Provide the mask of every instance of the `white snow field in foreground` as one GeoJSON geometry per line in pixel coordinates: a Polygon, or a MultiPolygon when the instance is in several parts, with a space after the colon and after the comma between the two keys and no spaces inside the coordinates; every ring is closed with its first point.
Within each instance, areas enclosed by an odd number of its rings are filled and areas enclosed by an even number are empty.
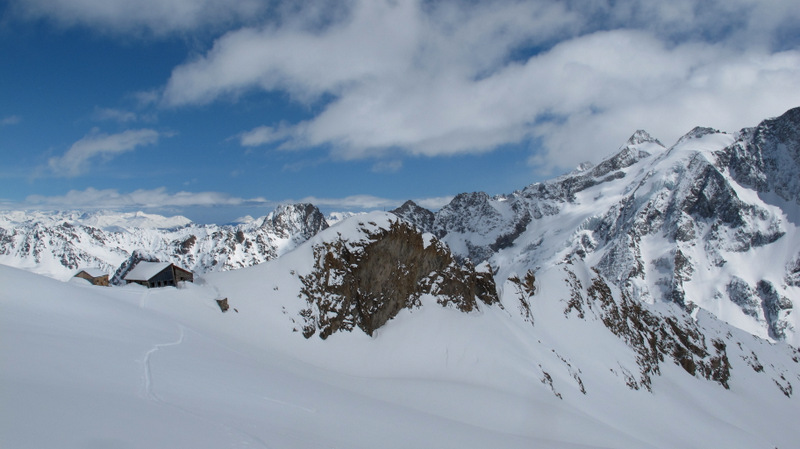
{"type": "MultiPolygon", "coordinates": [[[[693,377],[674,364],[663,363],[662,374],[653,379],[653,392],[630,390],[617,374],[633,358],[626,346],[603,327],[580,319],[565,319],[558,301],[536,303],[533,312],[538,317],[534,327],[500,306],[485,306],[478,312],[467,314],[441,307],[425,297],[421,308],[404,310],[371,338],[360,331],[308,339],[293,330],[302,301],[297,298],[297,280],[290,271],[301,268],[309,250],[301,248],[286,257],[251,268],[210,275],[196,285],[148,290],[139,286],[103,288],[76,281],[64,282],[0,265],[0,448],[485,448],[678,448],[792,448],[800,441],[798,395],[788,397],[731,354],[732,374],[730,391],[714,382],[693,377]],[[223,315],[214,300],[228,296],[232,310],[223,315]],[[582,393],[573,379],[579,374],[587,393],[582,393]],[[552,387],[542,380],[547,371],[552,387]]],[[[731,328],[732,332],[755,345],[771,345],[731,328]]],[[[760,363],[769,364],[771,352],[765,351],[760,363]]]]}

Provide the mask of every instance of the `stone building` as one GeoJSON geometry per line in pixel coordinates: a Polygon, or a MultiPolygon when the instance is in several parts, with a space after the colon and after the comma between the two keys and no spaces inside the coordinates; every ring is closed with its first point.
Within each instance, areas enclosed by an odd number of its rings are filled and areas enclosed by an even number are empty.
{"type": "Polygon", "coordinates": [[[140,261],[137,265],[126,274],[123,278],[127,284],[136,283],[151,288],[157,287],[174,286],[183,281],[193,282],[193,273],[168,262],[154,262],[140,261]]]}

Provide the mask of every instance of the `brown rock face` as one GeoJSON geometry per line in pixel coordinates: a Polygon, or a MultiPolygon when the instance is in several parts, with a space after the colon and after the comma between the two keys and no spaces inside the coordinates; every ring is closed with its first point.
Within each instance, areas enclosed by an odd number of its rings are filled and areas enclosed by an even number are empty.
{"type": "Polygon", "coordinates": [[[478,299],[488,305],[499,301],[492,273],[478,273],[471,264],[458,265],[445,245],[435,239],[426,246],[423,235],[413,227],[400,221],[391,222],[390,228],[373,232],[363,229],[366,239],[356,242],[350,242],[340,239],[314,247],[315,265],[311,273],[300,278],[303,284],[301,295],[309,305],[301,312],[305,321],[303,332],[307,338],[317,332],[323,339],[340,330],[351,330],[356,326],[370,335],[403,309],[419,306],[421,294],[430,294],[435,296],[439,304],[467,312],[476,310],[478,299]]]}

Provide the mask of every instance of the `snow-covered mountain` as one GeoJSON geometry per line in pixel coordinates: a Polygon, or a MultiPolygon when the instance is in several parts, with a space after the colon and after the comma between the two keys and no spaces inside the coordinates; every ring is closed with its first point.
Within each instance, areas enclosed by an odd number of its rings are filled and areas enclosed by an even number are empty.
{"type": "MultiPolygon", "coordinates": [[[[632,299],[648,303],[673,302],[690,313],[699,307],[744,330],[764,338],[800,345],[796,308],[800,307],[800,126],[800,108],[733,134],[697,127],[668,148],[644,131],[637,131],[616,153],[593,167],[590,163],[554,180],[533,184],[513,193],[493,197],[481,192],[460,194],[435,213],[409,202],[392,212],[443,241],[460,261],[489,262],[499,283],[519,274],[577,261],[597,272],[632,299]]],[[[11,212],[0,214],[0,262],[65,280],[79,268],[98,267],[120,279],[137,260],[171,261],[200,274],[252,266],[278,257],[329,225],[314,205],[299,204],[281,206],[268,216],[232,226],[196,225],[184,217],[163,217],[141,213],[11,212]]],[[[334,214],[329,219],[333,223],[344,220],[353,214],[334,214]]]]}
{"type": "Polygon", "coordinates": [[[639,130],[613,155],[594,166],[586,163],[572,173],[501,196],[464,192],[436,213],[408,202],[394,211],[339,217],[332,227],[312,204],[283,206],[264,218],[233,226],[199,226],[182,220],[140,215],[118,218],[70,213],[51,215],[5,214],[0,221],[0,262],[50,274],[71,273],[72,265],[106,266],[120,276],[138,260],[172,260],[199,273],[194,284],[148,290],[140,286],[94,287],[81,280],[62,282],[0,265],[0,336],[4,368],[0,373],[0,447],[444,447],[787,448],[800,441],[800,400],[795,390],[800,380],[800,335],[796,310],[800,302],[800,108],[783,115],[733,134],[697,127],[669,147],[639,130]]]}
{"type": "Polygon", "coordinates": [[[324,217],[315,206],[308,204],[280,205],[266,217],[234,226],[201,225],[192,223],[184,217],[165,217],[141,213],[96,212],[92,213],[66,212],[47,213],[41,212],[12,212],[0,214],[0,263],[27,269],[63,280],[69,279],[79,268],[96,267],[120,278],[133,261],[144,259],[172,262],[198,273],[227,270],[250,266],[270,260],[291,249],[328,226],[324,217]]]}
{"type": "Polygon", "coordinates": [[[748,129],[730,134],[707,128],[695,128],[669,148],[643,131],[637,131],[616,154],[595,166],[587,166],[551,181],[534,184],[511,194],[492,197],[483,193],[461,194],[436,214],[409,203],[393,211],[424,230],[439,236],[459,256],[477,262],[488,261],[495,269],[498,283],[531,270],[536,273],[557,266],[590,268],[629,298],[649,304],[671,302],[688,312],[701,308],[742,329],[759,336],[800,345],[797,310],[800,303],[800,107],[748,129]]]}
{"type": "Polygon", "coordinates": [[[580,258],[502,278],[491,264],[459,264],[448,247],[431,234],[423,234],[393,214],[378,212],[350,218],[322,231],[278,258],[249,268],[208,273],[179,288],[97,287],[78,279],[66,283],[0,265],[0,348],[4,369],[0,371],[0,447],[142,447],[244,448],[248,447],[457,448],[709,448],[792,448],[800,437],[800,399],[794,390],[800,381],[800,352],[785,343],[768,343],[697,309],[692,316],[675,302],[646,303],[634,299],[580,258]],[[223,300],[230,307],[223,313],[217,301],[223,300]]]}

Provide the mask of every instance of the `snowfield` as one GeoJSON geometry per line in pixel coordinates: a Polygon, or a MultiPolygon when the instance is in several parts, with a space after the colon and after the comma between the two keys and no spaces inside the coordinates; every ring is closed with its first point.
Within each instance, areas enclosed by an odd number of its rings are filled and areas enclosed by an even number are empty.
{"type": "MultiPolygon", "coordinates": [[[[424,297],[420,308],[405,309],[371,337],[358,330],[335,333],[325,340],[296,332],[305,302],[298,297],[299,276],[310,269],[313,245],[335,237],[359,239],[356,221],[383,223],[393,218],[385,213],[345,220],[280,258],[251,268],[209,274],[181,288],[148,289],[134,285],[106,288],[75,280],[64,282],[0,265],[0,367],[0,445],[4,448],[254,448],[406,448],[410,447],[693,448],[791,448],[800,440],[798,395],[786,395],[770,376],[782,376],[786,384],[800,382],[798,354],[789,346],[758,339],[701,313],[697,320],[709,335],[727,335],[731,371],[730,388],[686,373],[679,365],[665,362],[650,391],[627,387],[624,374],[637,368],[631,349],[597,320],[564,313],[566,287],[563,267],[552,267],[537,275],[542,288],[531,302],[533,325],[517,312],[518,298],[507,283],[502,289],[502,303],[466,313],[437,305],[433,297],[424,297]],[[231,309],[223,315],[215,300],[228,297],[231,309]],[[753,369],[752,357],[756,357],[763,371],[753,369]]],[[[671,304],[650,306],[672,314],[671,304]]]]}

